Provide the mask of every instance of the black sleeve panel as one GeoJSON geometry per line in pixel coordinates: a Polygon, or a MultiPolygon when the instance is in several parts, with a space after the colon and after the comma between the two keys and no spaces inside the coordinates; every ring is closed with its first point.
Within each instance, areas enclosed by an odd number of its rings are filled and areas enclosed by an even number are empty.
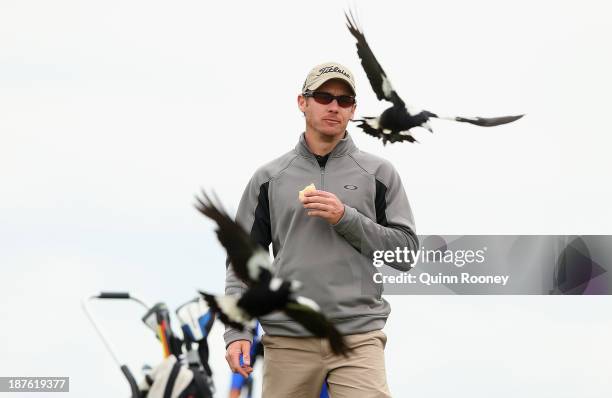
{"type": "Polygon", "coordinates": [[[269,181],[260,186],[257,205],[255,211],[254,221],[250,233],[250,237],[262,246],[266,252],[269,250],[269,246],[272,241],[268,192],[269,181]]]}
{"type": "Polygon", "coordinates": [[[383,183],[376,179],[376,191],[375,200],[376,216],[376,220],[377,224],[384,226],[388,226],[386,215],[386,195],[387,187],[383,183]]]}

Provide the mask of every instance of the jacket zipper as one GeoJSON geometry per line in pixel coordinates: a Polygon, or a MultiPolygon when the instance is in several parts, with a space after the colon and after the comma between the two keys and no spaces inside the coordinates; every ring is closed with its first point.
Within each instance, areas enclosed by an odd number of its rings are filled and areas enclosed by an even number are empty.
{"type": "Polygon", "coordinates": [[[325,167],[320,167],[321,173],[321,190],[324,190],[325,186],[324,188],[324,179],[325,171],[325,167]]]}

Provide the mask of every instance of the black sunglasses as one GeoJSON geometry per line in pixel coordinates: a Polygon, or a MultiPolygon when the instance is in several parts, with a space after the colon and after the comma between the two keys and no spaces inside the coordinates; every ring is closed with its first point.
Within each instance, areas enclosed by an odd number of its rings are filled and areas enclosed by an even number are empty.
{"type": "Polygon", "coordinates": [[[311,97],[318,103],[323,105],[327,105],[331,103],[335,99],[340,107],[344,108],[348,108],[352,106],[357,102],[354,96],[345,95],[335,96],[329,93],[325,92],[312,91],[308,91],[302,94],[305,97],[311,97]]]}

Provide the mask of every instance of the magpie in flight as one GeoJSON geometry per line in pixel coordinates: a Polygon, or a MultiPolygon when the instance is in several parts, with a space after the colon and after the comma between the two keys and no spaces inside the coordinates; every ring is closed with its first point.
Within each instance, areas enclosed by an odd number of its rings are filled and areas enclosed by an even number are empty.
{"type": "Polygon", "coordinates": [[[349,10],[350,16],[345,13],[348,29],[357,41],[357,52],[369,81],[378,99],[390,101],[393,105],[377,117],[365,117],[353,120],[365,133],[383,140],[384,146],[388,142],[416,142],[411,130],[415,127],[423,127],[434,133],[428,122],[430,118],[436,118],[470,123],[475,125],[488,127],[506,124],[519,119],[525,115],[495,117],[491,118],[447,116],[440,116],[426,110],[417,109],[405,104],[393,88],[386,74],[377,60],[369,46],[352,13],[349,10]]]}
{"type": "Polygon", "coordinates": [[[350,350],[339,331],[320,311],[320,307],[311,299],[296,295],[302,284],[298,281],[283,280],[273,276],[273,270],[269,255],[259,244],[255,243],[241,226],[232,220],[220,205],[215,204],[206,193],[202,192],[202,198],[196,197],[196,209],[217,223],[217,237],[226,250],[235,275],[247,285],[247,290],[240,296],[216,296],[204,292],[200,293],[209,306],[223,323],[240,330],[253,329],[256,318],[280,310],[303,326],[315,336],[328,339],[332,352],[346,356],[350,350]]]}

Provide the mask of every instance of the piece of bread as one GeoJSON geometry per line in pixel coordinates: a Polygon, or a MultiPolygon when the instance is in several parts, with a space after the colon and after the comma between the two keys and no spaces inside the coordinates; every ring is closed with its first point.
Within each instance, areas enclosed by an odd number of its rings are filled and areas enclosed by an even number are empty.
{"type": "Polygon", "coordinates": [[[310,191],[316,190],[314,183],[311,183],[311,184],[307,186],[299,192],[298,197],[299,200],[302,201],[304,200],[304,193],[310,191]]]}

